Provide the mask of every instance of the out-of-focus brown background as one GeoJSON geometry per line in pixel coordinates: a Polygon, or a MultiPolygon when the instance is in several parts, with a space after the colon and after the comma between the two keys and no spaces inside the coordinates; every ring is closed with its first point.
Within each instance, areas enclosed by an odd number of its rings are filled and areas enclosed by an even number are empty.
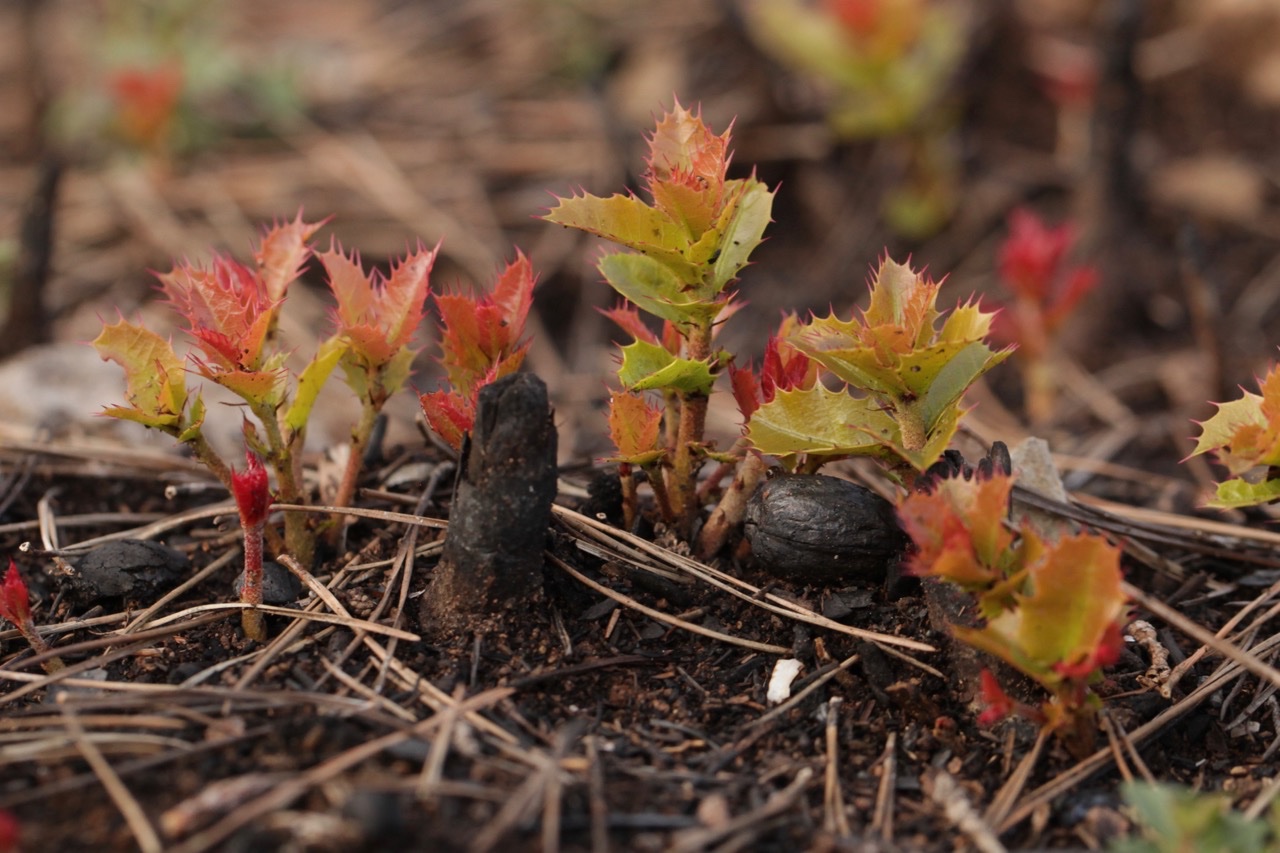
{"type": "MultiPolygon", "coordinates": [[[[772,35],[812,23],[798,14],[764,23],[758,4],[728,0],[236,0],[215,4],[178,0],[12,0],[0,7],[0,274],[10,310],[0,377],[0,412],[15,434],[51,422],[68,429],[119,394],[120,377],[84,345],[117,310],[162,326],[173,321],[152,304],[152,270],[217,249],[244,257],[262,224],[297,213],[334,219],[322,233],[380,266],[416,242],[444,244],[433,288],[485,286],[518,244],[541,275],[531,366],[549,381],[561,414],[566,456],[601,453],[600,437],[586,426],[608,380],[610,331],[594,309],[614,301],[593,267],[599,242],[538,221],[554,193],[640,190],[645,133],[674,97],[697,106],[717,131],[734,122],[734,175],[751,169],[779,189],[772,226],[739,288],[749,304],[724,330],[724,341],[745,358],[758,356],[781,310],[848,309],[864,296],[867,269],[884,251],[949,277],[944,304],[984,291],[1001,299],[993,268],[1011,209],[1028,205],[1052,224],[1072,221],[1079,235],[1074,259],[1099,267],[1103,280],[1063,334],[1065,388],[1054,423],[1061,452],[1085,454],[1102,439],[1107,457],[1179,457],[1193,417],[1262,370],[1280,339],[1276,140],[1280,138],[1280,3],[1267,0],[943,2],[794,2],[864,36],[885,8],[910,14],[903,34],[873,37],[881,83],[906,116],[851,130],[840,116],[842,83],[786,56],[772,35]],[[21,225],[51,158],[63,163],[53,212],[49,275],[33,304],[24,261],[21,225]],[[938,70],[901,72],[929,27],[938,70]]],[[[327,332],[323,288],[310,279],[292,292],[285,328],[302,355],[327,332]]],[[[1017,371],[1007,369],[983,400],[978,424],[1000,434],[1021,429],[1017,371]]],[[[434,387],[429,329],[418,387],[434,387]]],[[[342,436],[347,415],[337,394],[329,435],[342,436]]],[[[396,415],[406,430],[415,406],[406,394],[396,415]]]]}

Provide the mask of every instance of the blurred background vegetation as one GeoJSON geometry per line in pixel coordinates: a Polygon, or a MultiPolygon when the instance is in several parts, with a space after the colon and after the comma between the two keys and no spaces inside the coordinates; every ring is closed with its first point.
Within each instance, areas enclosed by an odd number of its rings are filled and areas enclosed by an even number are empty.
{"type": "MultiPolygon", "coordinates": [[[[334,217],[327,232],[378,264],[420,241],[444,246],[433,280],[436,290],[486,284],[519,244],[540,273],[532,367],[549,381],[565,426],[567,456],[599,453],[598,433],[583,429],[604,397],[610,332],[596,311],[612,299],[595,270],[596,243],[535,219],[557,194],[579,187],[599,195],[639,186],[646,128],[674,98],[699,106],[713,129],[733,125],[736,170],[781,186],[769,238],[740,283],[749,307],[723,330],[731,350],[758,356],[782,309],[846,311],[865,296],[866,271],[883,251],[949,277],[944,303],[981,292],[1005,301],[996,266],[1012,212],[1020,207],[1073,228],[1072,261],[1098,270],[1099,282],[1056,333],[1060,394],[1038,430],[1057,433],[1056,449],[1104,462],[1123,453],[1132,463],[1186,455],[1188,422],[1262,370],[1280,339],[1276,139],[1280,137],[1280,2],[1267,0],[384,0],[13,0],[0,6],[0,281],[4,290],[0,414],[23,430],[59,408],[74,421],[119,392],[87,346],[104,317],[152,311],[153,270],[216,250],[245,253],[260,224],[296,214],[334,217]],[[66,387],[73,403],[33,396],[66,387]]],[[[984,397],[975,429],[1006,438],[1025,428],[1021,387],[1010,370],[984,397]]],[[[323,293],[299,288],[291,332],[305,349],[325,331],[323,293]]],[[[431,361],[423,358],[419,388],[434,387],[431,361]]]]}

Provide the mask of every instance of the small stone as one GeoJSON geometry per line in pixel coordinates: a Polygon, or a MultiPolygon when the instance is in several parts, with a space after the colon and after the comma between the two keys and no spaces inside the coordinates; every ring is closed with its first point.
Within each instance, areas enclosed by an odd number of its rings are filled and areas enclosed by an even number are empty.
{"type": "MultiPolygon", "coordinates": [[[[295,603],[302,596],[302,583],[293,573],[274,561],[263,561],[262,602],[265,604],[281,606],[295,603]]],[[[244,583],[243,570],[235,580],[234,588],[239,595],[244,583]]]]}
{"type": "Polygon", "coordinates": [[[63,584],[73,600],[84,606],[103,599],[124,598],[143,600],[152,599],[171,588],[190,573],[190,559],[181,552],[153,541],[125,539],[107,543],[91,550],[77,560],[71,573],[54,576],[63,584]]]}
{"type": "Polygon", "coordinates": [[[790,580],[819,583],[883,580],[888,567],[900,558],[909,540],[898,524],[894,506],[870,490],[848,481],[821,475],[778,475],[764,484],[749,501],[743,528],[757,564],[767,572],[790,580]]]}

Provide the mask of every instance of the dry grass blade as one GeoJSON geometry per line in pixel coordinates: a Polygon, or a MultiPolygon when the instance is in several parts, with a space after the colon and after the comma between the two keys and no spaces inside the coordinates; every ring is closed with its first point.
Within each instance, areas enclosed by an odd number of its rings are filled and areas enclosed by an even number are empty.
{"type": "Polygon", "coordinates": [[[896,732],[890,731],[887,736],[880,763],[880,779],[877,789],[877,795],[870,829],[877,834],[887,844],[892,844],[894,833],[895,798],[897,778],[896,743],[896,732]]]}
{"type": "Polygon", "coordinates": [[[1132,601],[1214,651],[1271,684],[1280,687],[1280,672],[1250,652],[1222,639],[1171,607],[1126,582],[1123,587],[1125,593],[1132,601]]]}
{"type": "MultiPolygon", "coordinates": [[[[295,609],[270,605],[257,605],[256,608],[266,615],[285,616],[300,620],[330,624],[356,631],[393,637],[415,643],[421,639],[419,635],[400,629],[342,615],[303,611],[295,609]]],[[[155,620],[152,624],[160,626],[200,613],[244,610],[251,606],[238,602],[228,602],[195,606],[163,618],[155,620]]]]}
{"type": "MultiPolygon", "coordinates": [[[[197,833],[183,842],[170,848],[170,853],[201,853],[224,841],[243,827],[268,814],[284,807],[313,788],[364,762],[389,748],[412,738],[421,738],[430,734],[442,723],[443,715],[436,714],[406,729],[388,734],[342,752],[282,783],[257,799],[237,809],[213,825],[197,833]]],[[[514,693],[510,688],[492,688],[459,703],[461,711],[477,712],[501,701],[514,693]]]]}
{"type": "Polygon", "coordinates": [[[980,853],[1005,853],[1006,849],[999,839],[996,833],[977,811],[969,800],[963,789],[950,774],[943,771],[937,771],[927,778],[929,797],[941,807],[948,822],[967,838],[980,853]]]}
{"type": "Polygon", "coordinates": [[[643,605],[631,598],[595,582],[573,568],[553,554],[548,552],[547,557],[553,564],[587,587],[629,608],[637,611],[657,621],[697,634],[717,640],[761,652],[779,655],[790,655],[790,648],[739,638],[697,625],[643,605]]]}
{"type": "MultiPolygon", "coordinates": [[[[1174,688],[1191,668],[1205,656],[1211,648],[1207,644],[1201,644],[1194,652],[1169,671],[1164,682],[1159,688],[1159,692],[1166,698],[1170,698],[1174,688]]],[[[1213,636],[1224,639],[1252,612],[1280,592],[1280,581],[1270,587],[1234,614],[1213,636]]],[[[1277,608],[1273,608],[1253,623],[1259,625],[1272,616],[1277,608]]]]}
{"type": "Polygon", "coordinates": [[[81,541],[59,553],[65,556],[72,556],[106,543],[126,539],[154,539],[169,531],[183,527],[197,521],[236,514],[234,502],[226,502],[174,514],[154,522],[137,527],[81,541]]]}
{"type": "Polygon", "coordinates": [[[163,844],[138,803],[97,747],[85,736],[85,732],[73,709],[65,705],[65,694],[58,697],[64,716],[68,735],[101,782],[104,788],[123,816],[142,853],[160,853],[163,849],[163,844]]]}
{"type": "Polygon", "coordinates": [[[675,842],[670,849],[674,853],[693,853],[707,849],[723,840],[763,825],[792,809],[801,798],[813,775],[812,768],[802,767],[797,773],[793,781],[783,789],[772,794],[762,806],[754,811],[731,819],[720,826],[702,829],[692,829],[677,834],[675,842]]]}
{"type": "Polygon", "coordinates": [[[1041,729],[1032,748],[1021,760],[992,800],[983,818],[987,825],[999,825],[1012,808],[1018,797],[1023,792],[1050,734],[1046,729],[1041,729]]]}
{"type": "MultiPolygon", "coordinates": [[[[0,696],[0,707],[32,693],[60,682],[70,684],[77,682],[84,686],[100,687],[105,682],[91,682],[73,677],[102,667],[109,663],[132,655],[148,647],[155,638],[179,633],[192,627],[223,618],[226,614],[208,614],[204,617],[189,620],[181,625],[172,625],[168,631],[161,633],[144,632],[131,638],[132,642],[124,647],[85,661],[70,665],[54,673],[31,677],[25,673],[0,670],[0,679],[29,682],[25,686],[0,696]]],[[[114,645],[120,641],[116,638],[99,638],[101,639],[59,648],[56,652],[69,654],[78,646],[90,644],[95,648],[104,645],[114,645]]],[[[44,655],[26,659],[27,664],[39,663],[44,655]]]]}
{"type": "Polygon", "coordinates": [[[823,820],[824,830],[838,838],[847,838],[851,836],[851,830],[845,810],[845,805],[839,778],[839,736],[838,725],[839,709],[843,699],[839,697],[832,697],[828,702],[825,732],[826,736],[826,766],[824,775],[823,820]]]}
{"type": "Polygon", "coordinates": [[[776,614],[887,646],[897,646],[923,652],[937,652],[936,648],[927,643],[859,629],[831,620],[782,597],[764,593],[757,587],[691,559],[681,556],[646,540],[615,529],[574,511],[556,505],[553,509],[558,518],[567,522],[571,529],[594,528],[661,562],[718,588],[754,605],[776,614]]]}
{"type": "MultiPolygon", "coordinates": [[[[1112,751],[1108,748],[1100,750],[1029,793],[997,827],[999,832],[1005,832],[1030,815],[1035,808],[1060,796],[1108,765],[1113,758],[1112,751]]],[[[1245,667],[1233,660],[1228,660],[1203,681],[1196,689],[1146,723],[1129,733],[1129,740],[1135,748],[1202,703],[1232,680],[1241,676],[1245,667]]],[[[1267,652],[1280,646],[1280,634],[1269,637],[1255,646],[1255,653],[1267,652]]]]}

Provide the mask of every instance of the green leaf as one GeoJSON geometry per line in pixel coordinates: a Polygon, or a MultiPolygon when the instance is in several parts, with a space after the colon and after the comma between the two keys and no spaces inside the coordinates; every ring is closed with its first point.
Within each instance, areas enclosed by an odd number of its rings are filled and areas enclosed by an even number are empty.
{"type": "Polygon", "coordinates": [[[975,342],[967,345],[946,359],[930,381],[925,395],[924,418],[927,430],[933,431],[938,420],[943,417],[947,410],[956,406],[968,388],[983,374],[1007,358],[1014,350],[1008,349],[994,353],[984,344],[975,342]]]}
{"type": "Polygon", "coordinates": [[[1260,505],[1280,499],[1280,479],[1270,479],[1257,483],[1251,483],[1240,477],[1218,484],[1216,496],[1208,502],[1209,506],[1226,509],[1260,505]]]}
{"type": "Polygon", "coordinates": [[[879,454],[881,448],[881,437],[888,440],[898,429],[890,417],[871,399],[853,397],[846,393],[830,391],[820,386],[805,390],[779,391],[771,402],[764,404],[754,412],[748,425],[747,435],[752,445],[762,453],[780,456],[800,454],[847,455],[879,454]],[[862,430],[853,428],[854,423],[863,426],[862,430]]]}
{"type": "Polygon", "coordinates": [[[196,393],[190,402],[189,413],[186,420],[182,425],[182,430],[176,437],[178,441],[185,443],[192,442],[200,435],[206,413],[206,409],[201,393],[196,393]]]}
{"type": "Polygon", "coordinates": [[[958,428],[959,421],[964,411],[957,406],[945,410],[926,432],[924,445],[917,449],[909,449],[905,446],[897,421],[886,415],[893,424],[893,428],[886,437],[882,430],[873,433],[881,443],[885,450],[907,461],[918,471],[924,471],[941,457],[948,447],[958,428]]]}
{"type": "Polygon", "coordinates": [[[712,322],[722,309],[722,304],[698,298],[687,283],[670,267],[649,256],[625,253],[615,253],[602,258],[599,265],[600,271],[615,290],[640,308],[658,317],[682,325],[704,326],[712,322]]]}
{"type": "Polygon", "coordinates": [[[1232,810],[1230,798],[1222,795],[1195,791],[1181,786],[1164,783],[1129,782],[1121,785],[1121,792],[1144,830],[1145,839],[1129,838],[1112,843],[1111,848],[1116,853],[1164,853],[1168,851],[1210,850],[1222,853],[1251,853],[1276,850],[1276,835],[1266,820],[1248,817],[1232,810]]]}
{"type": "Polygon", "coordinates": [[[284,422],[286,427],[295,435],[305,427],[318,394],[348,348],[345,338],[334,336],[323,342],[312,359],[304,369],[299,377],[295,397],[286,411],[284,422]]]}
{"type": "Polygon", "coordinates": [[[712,280],[713,290],[718,293],[737,276],[741,269],[746,265],[751,254],[762,241],[764,231],[771,220],[771,211],[774,194],[763,183],[752,178],[741,181],[729,181],[726,185],[726,193],[741,187],[741,192],[734,209],[733,216],[720,241],[720,252],[713,267],[712,280]]]}
{"type": "Polygon", "coordinates": [[[630,390],[673,390],[688,394],[709,394],[714,380],[709,363],[676,357],[662,346],[642,341],[637,341],[622,348],[623,359],[619,374],[620,381],[630,390]]]}

